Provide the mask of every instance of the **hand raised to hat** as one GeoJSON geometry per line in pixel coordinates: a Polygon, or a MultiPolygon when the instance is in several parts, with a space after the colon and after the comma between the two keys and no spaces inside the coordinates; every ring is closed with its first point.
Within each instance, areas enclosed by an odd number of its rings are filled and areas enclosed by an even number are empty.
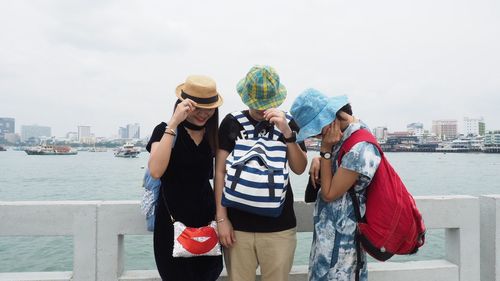
{"type": "Polygon", "coordinates": [[[167,123],[170,128],[174,128],[176,127],[187,118],[188,115],[196,109],[196,102],[193,101],[189,99],[185,99],[180,103],[178,104],[169,122],[167,123]]]}
{"type": "Polygon", "coordinates": [[[340,128],[340,121],[336,120],[333,122],[327,127],[325,132],[323,133],[321,147],[321,151],[331,151],[334,145],[338,143],[342,138],[343,134],[340,128]]]}
{"type": "Polygon", "coordinates": [[[292,136],[292,131],[287,121],[286,116],[284,112],[278,109],[274,108],[269,108],[271,109],[267,109],[264,113],[264,118],[268,121],[276,126],[283,134],[285,138],[288,138],[292,136]]]}

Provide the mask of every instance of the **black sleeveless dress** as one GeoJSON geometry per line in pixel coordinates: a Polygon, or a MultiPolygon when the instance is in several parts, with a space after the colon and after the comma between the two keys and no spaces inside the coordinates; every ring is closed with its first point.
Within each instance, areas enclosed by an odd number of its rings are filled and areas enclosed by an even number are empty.
{"type": "MultiPolygon", "coordinates": [[[[214,157],[210,149],[209,144],[205,136],[200,144],[196,145],[187,132],[185,128],[178,126],[177,135],[172,151],[168,168],[161,178],[161,187],[156,212],[154,238],[154,250],[156,264],[162,280],[175,281],[213,281],[218,278],[222,270],[222,256],[207,256],[187,258],[172,258],[173,244],[173,226],[163,200],[165,198],[171,213],[175,220],[180,221],[189,227],[200,227],[206,225],[215,218],[215,202],[213,189],[209,181],[213,176],[213,163],[214,157]]],[[[146,149],[150,151],[152,143],[160,141],[164,134],[167,123],[161,123],[155,128],[146,149]]]]}

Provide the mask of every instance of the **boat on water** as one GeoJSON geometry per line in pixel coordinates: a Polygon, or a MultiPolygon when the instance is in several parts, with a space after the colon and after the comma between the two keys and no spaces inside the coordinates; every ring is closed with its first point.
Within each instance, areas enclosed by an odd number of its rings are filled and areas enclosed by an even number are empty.
{"type": "Polygon", "coordinates": [[[140,153],[140,149],[135,147],[134,144],[130,143],[127,143],[123,145],[124,146],[118,148],[114,153],[115,157],[132,158],[133,158],[137,157],[140,153]]]}
{"type": "Polygon", "coordinates": [[[68,146],[58,146],[43,144],[34,147],[30,147],[24,150],[28,155],[76,155],[78,152],[74,149],[68,146]]]}
{"type": "Polygon", "coordinates": [[[92,147],[88,149],[88,152],[107,152],[107,148],[103,147],[92,147]]]}

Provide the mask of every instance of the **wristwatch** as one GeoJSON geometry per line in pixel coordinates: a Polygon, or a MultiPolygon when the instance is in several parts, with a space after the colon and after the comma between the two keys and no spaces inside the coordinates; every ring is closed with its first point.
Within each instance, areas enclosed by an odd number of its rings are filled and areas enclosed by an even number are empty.
{"type": "Polygon", "coordinates": [[[292,131],[292,133],[291,137],[287,138],[283,135],[283,140],[284,138],[285,143],[291,143],[296,142],[297,137],[297,133],[294,131],[292,131]]]}
{"type": "Polygon", "coordinates": [[[320,152],[320,156],[325,159],[328,160],[330,160],[332,157],[332,153],[330,152],[320,152]]]}

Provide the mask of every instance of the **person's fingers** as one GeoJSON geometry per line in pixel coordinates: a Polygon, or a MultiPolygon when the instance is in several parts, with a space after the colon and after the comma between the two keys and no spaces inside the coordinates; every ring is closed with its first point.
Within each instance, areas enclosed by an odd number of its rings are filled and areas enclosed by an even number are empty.
{"type": "Polygon", "coordinates": [[[319,179],[319,175],[320,167],[315,167],[314,172],[314,177],[315,181],[319,179]]]}
{"type": "Polygon", "coordinates": [[[312,175],[310,178],[311,183],[314,188],[315,190],[316,188],[316,180],[312,175]]]}
{"type": "Polygon", "coordinates": [[[236,242],[236,238],[234,230],[231,230],[230,234],[231,238],[231,245],[236,242]]]}

